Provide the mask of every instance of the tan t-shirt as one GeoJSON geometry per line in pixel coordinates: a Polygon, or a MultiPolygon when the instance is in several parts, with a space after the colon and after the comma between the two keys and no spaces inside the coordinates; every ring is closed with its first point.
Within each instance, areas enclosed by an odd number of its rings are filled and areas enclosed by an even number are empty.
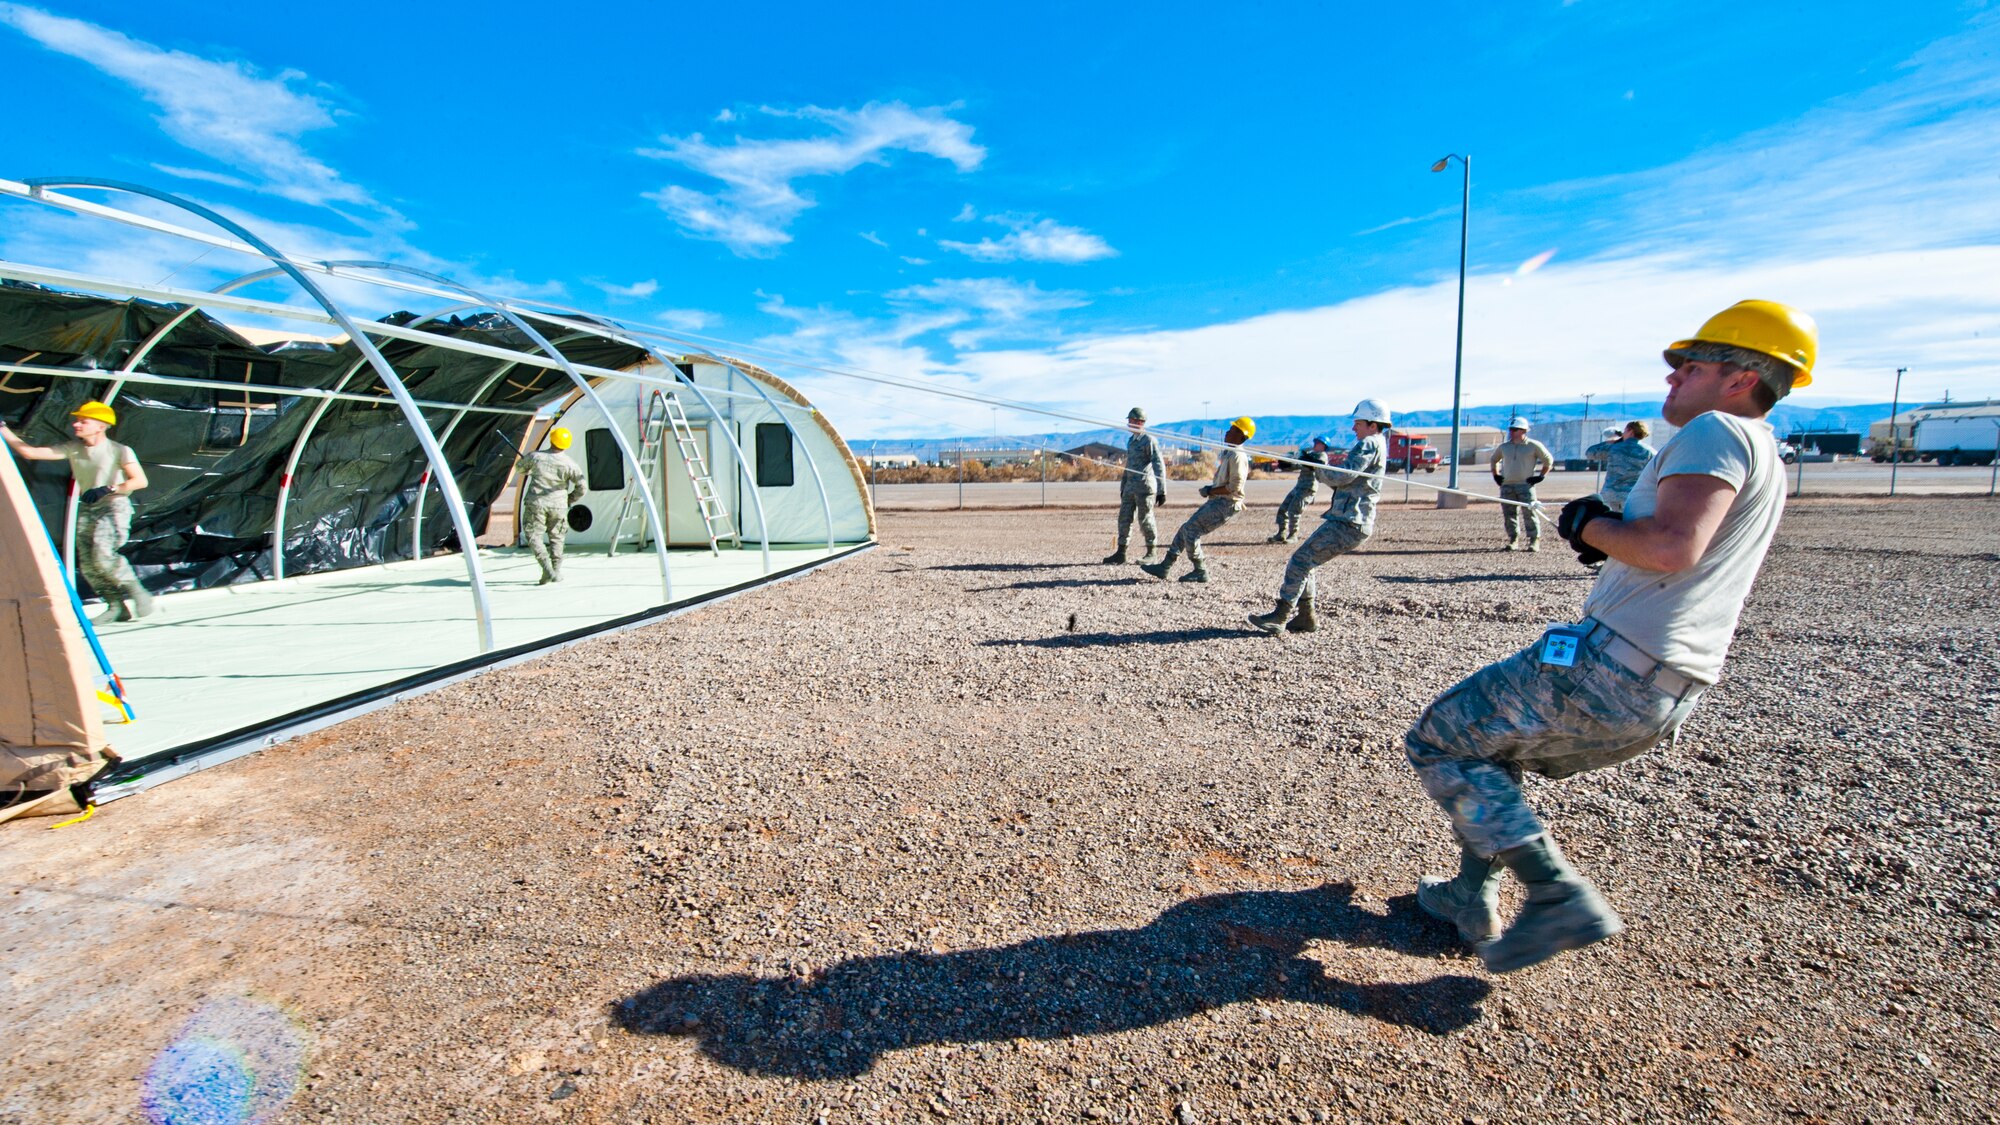
{"type": "Polygon", "coordinates": [[[1743,607],[1778,526],[1784,506],[1784,480],[1771,424],[1712,411],[1699,416],[1678,432],[1648,463],[1624,505],[1623,519],[1638,520],[1654,514],[1659,480],[1676,475],[1705,475],[1720,479],[1736,490],[1726,514],[1703,556],[1687,569],[1666,573],[1644,570],[1612,560],[1606,563],[1582,610],[1651,656],[1693,680],[1710,685],[1718,680],[1743,607]]]}
{"type": "Polygon", "coordinates": [[[1230,498],[1239,500],[1243,498],[1248,466],[1248,454],[1240,447],[1228,447],[1219,451],[1217,468],[1210,489],[1210,496],[1230,498]]]}
{"type": "Polygon", "coordinates": [[[137,459],[130,448],[106,437],[94,446],[88,445],[80,439],[71,439],[55,447],[67,457],[79,493],[98,487],[109,487],[119,483],[122,478],[120,467],[127,463],[136,463],[137,459]]]}
{"type": "Polygon", "coordinates": [[[1504,441],[1497,447],[1493,461],[1504,484],[1526,484],[1532,476],[1548,471],[1553,465],[1552,455],[1546,446],[1534,439],[1530,438],[1522,442],[1504,441]]]}

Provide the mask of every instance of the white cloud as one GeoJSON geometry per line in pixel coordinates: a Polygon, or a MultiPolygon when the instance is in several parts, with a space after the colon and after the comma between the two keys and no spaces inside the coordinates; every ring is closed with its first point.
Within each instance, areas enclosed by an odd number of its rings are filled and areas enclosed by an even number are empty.
{"type": "Polygon", "coordinates": [[[642,300],[650,297],[658,291],[660,285],[656,279],[648,279],[627,285],[596,281],[590,283],[613,299],[634,300],[642,300]]]}
{"type": "Polygon", "coordinates": [[[858,232],[859,237],[879,247],[888,248],[889,244],[884,240],[875,231],[868,231],[864,232],[858,232]]]}
{"type": "Polygon", "coordinates": [[[1460,209],[1454,205],[1439,208],[1420,216],[1405,216],[1357,231],[1354,237],[1363,237],[1407,225],[1431,221],[1449,215],[1456,215],[1460,209]]]}
{"type": "Polygon", "coordinates": [[[207,59],[181,51],[167,50],[91,23],[16,4],[0,3],[0,20],[50,50],[77,58],[126,83],[163,112],[157,119],[165,135],[187,148],[218,160],[240,176],[227,176],[211,171],[160,166],[160,170],[209,182],[237,185],[250,181],[272,194],[310,205],[353,204],[390,213],[364,190],[306,151],[299,139],[306,134],[334,127],[338,113],[324,99],[298,89],[307,76],[291,69],[267,78],[245,63],[207,59]]]}
{"type": "MultiPolygon", "coordinates": [[[[1518,280],[1512,272],[1473,276],[1468,287],[1464,400],[1470,405],[1571,399],[1588,391],[1601,403],[1656,398],[1665,391],[1660,349],[1730,302],[1752,295],[1788,300],[1816,314],[1823,328],[1822,353],[1811,395],[1885,400],[1895,366],[1911,365],[1905,398],[2000,394],[2000,302],[1990,283],[2000,272],[2000,245],[1936,251],[1846,255],[1750,268],[1665,254],[1549,266],[1518,280]]],[[[1330,306],[1189,329],[1100,334],[1043,347],[936,352],[906,334],[895,337],[864,321],[820,322],[820,331],[769,343],[938,385],[1115,420],[1134,401],[1162,420],[1199,416],[1205,399],[1217,414],[1341,414],[1363,395],[1383,396],[1396,411],[1447,407],[1451,398],[1456,277],[1431,285],[1403,287],[1330,306]]],[[[970,430],[988,425],[985,406],[878,388],[840,424],[879,437],[946,431],[902,417],[896,403],[970,430]]],[[[936,283],[900,292],[974,308],[983,295],[1005,317],[1010,299],[1000,292],[936,283]]],[[[799,372],[811,395],[820,385],[859,394],[848,380],[799,372]]],[[[1037,431],[1062,425],[1023,414],[1008,425],[1037,431]]],[[[1044,312],[1029,295],[1019,307],[1044,312]]]]}
{"type": "Polygon", "coordinates": [[[956,222],[968,222],[976,220],[978,216],[977,211],[971,203],[965,203],[960,211],[951,221],[956,222]]]}
{"type": "Polygon", "coordinates": [[[708,311],[693,309],[664,309],[655,314],[656,320],[665,326],[691,332],[700,332],[721,322],[721,316],[708,311]]]}
{"type": "Polygon", "coordinates": [[[762,107],[765,116],[807,122],[819,127],[819,136],[782,139],[736,139],[726,144],[712,144],[699,134],[661,137],[662,147],[639,150],[641,155],[680,164],[725,185],[713,195],[674,184],[646,194],[691,236],[722,242],[740,256],[769,256],[790,240],[789,224],[815,203],[793,185],[799,179],[848,173],[864,164],[886,164],[891,152],[906,151],[950,161],[960,171],[971,171],[983,161],[986,149],[972,142],[972,128],[951,118],[944,107],[913,108],[901,102],[870,103],[857,110],[809,108],[791,111],[762,107]]]}
{"type": "Polygon", "coordinates": [[[1009,226],[1010,232],[998,239],[981,239],[977,244],[941,239],[940,247],[986,262],[1037,261],[1074,264],[1115,256],[1117,252],[1103,238],[1082,229],[1061,224],[1052,219],[1023,216],[996,215],[987,220],[1009,226]]]}

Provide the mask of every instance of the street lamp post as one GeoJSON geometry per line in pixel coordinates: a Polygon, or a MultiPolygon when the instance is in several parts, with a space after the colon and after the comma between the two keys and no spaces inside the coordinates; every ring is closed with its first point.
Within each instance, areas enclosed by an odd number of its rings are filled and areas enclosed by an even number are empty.
{"type": "MultiPolygon", "coordinates": [[[[1467,250],[1469,221],[1470,156],[1453,153],[1437,160],[1431,167],[1432,173],[1445,171],[1452,160],[1457,159],[1463,168],[1461,224],[1461,247],[1459,269],[1457,332],[1454,371],[1454,386],[1448,488],[1457,489],[1460,457],[1463,348],[1467,250]]],[[[1462,506],[1465,498],[1441,493],[1438,502],[1440,507],[1447,506],[1447,501],[1456,502],[1451,506],[1462,506]]]]}
{"type": "Polygon", "coordinates": [[[1897,416],[1900,405],[1900,381],[1909,368],[1899,367],[1896,371],[1894,389],[1892,393],[1892,412],[1889,421],[1891,429],[1890,438],[1890,455],[1891,473],[1889,487],[1889,495],[1894,496],[1896,491],[1897,469],[1902,457],[1897,416]]]}

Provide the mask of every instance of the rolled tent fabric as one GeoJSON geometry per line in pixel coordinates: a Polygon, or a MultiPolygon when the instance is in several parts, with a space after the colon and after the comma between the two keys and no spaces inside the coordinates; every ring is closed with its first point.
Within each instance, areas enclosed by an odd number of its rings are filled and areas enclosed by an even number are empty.
{"type": "Polygon", "coordinates": [[[0,455],[0,822],[20,815],[48,815],[78,810],[71,788],[87,780],[104,766],[106,744],[96,692],[96,665],[73,609],[52,547],[13,457],[0,455]]]}

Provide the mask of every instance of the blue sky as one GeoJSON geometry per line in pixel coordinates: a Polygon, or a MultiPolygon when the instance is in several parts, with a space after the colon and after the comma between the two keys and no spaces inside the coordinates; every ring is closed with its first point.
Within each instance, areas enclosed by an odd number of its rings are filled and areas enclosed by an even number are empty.
{"type": "MultiPolygon", "coordinates": [[[[1568,3],[1432,4],[1417,18],[1379,6],[1100,6],[692,6],[336,5],[305,20],[278,5],[0,4],[0,57],[23,104],[10,116],[7,178],[70,174],[136,180],[221,206],[300,254],[388,257],[494,287],[680,328],[762,356],[793,355],[1107,418],[1143,402],[1155,417],[1343,411],[1366,392],[1407,410],[1449,405],[1460,175],[1427,170],[1446,151],[1474,154],[1465,398],[1474,403],[1657,396],[1662,345],[1743,296],[1794,301],[1820,316],[1825,349],[1810,399],[1885,400],[1894,367],[1911,366],[1905,397],[2000,395],[2000,16],[1977,3],[1761,5],[1568,3]]],[[[19,260],[195,287],[250,268],[198,250],[9,201],[0,207],[0,253],[19,260]]],[[[784,367],[850,436],[892,436],[994,425],[986,408],[784,367]]],[[[356,291],[369,312],[407,302],[356,291]]],[[[1003,432],[1051,425],[1000,416],[1003,432]]]]}

